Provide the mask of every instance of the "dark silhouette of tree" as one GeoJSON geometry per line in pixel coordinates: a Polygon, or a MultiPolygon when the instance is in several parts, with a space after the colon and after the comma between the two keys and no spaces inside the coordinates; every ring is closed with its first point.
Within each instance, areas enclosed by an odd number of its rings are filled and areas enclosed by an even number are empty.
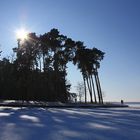
{"type": "MultiPolygon", "coordinates": [[[[76,52],[76,54],[73,60],[74,64],[77,64],[78,66],[78,67],[82,73],[84,82],[85,83],[86,80],[87,83],[87,85],[89,92],[90,96],[90,100],[92,104],[93,102],[92,95],[94,95],[95,104],[96,102],[97,104],[97,100],[96,96],[94,83],[93,78],[93,74],[95,77],[95,78],[97,90],[99,101],[99,103],[103,103],[102,95],[101,90],[101,88],[98,75],[97,68],[99,68],[100,64],[100,62],[103,58],[104,54],[103,52],[95,48],[91,49],[89,49],[83,46],[83,44],[82,43],[80,48],[79,46],[76,52]]],[[[86,103],[86,99],[85,97],[85,101],[86,103]]],[[[85,85],[86,85],[86,84],[83,84],[85,85]]]]}
{"type": "Polygon", "coordinates": [[[18,44],[17,48],[13,48],[14,53],[17,55],[13,62],[8,59],[4,58],[0,61],[0,92],[1,90],[0,97],[1,99],[26,100],[26,101],[30,100],[41,101],[56,101],[67,102],[71,95],[69,91],[71,86],[67,80],[66,75],[67,77],[67,64],[72,61],[78,68],[82,74],[83,78],[84,91],[85,95],[85,102],[87,102],[87,88],[90,95],[90,100],[93,104],[93,95],[94,97],[94,102],[97,103],[97,96],[98,94],[99,103],[103,103],[103,100],[101,86],[98,74],[98,70],[100,66],[100,61],[104,58],[104,53],[96,48],[90,49],[85,46],[83,42],[79,41],[75,41],[68,37],[63,35],[56,29],[53,29],[49,32],[39,36],[36,35],[36,33],[29,33],[28,38],[24,40],[18,39],[18,44]],[[97,92],[96,96],[94,81],[96,82],[97,92]],[[95,81],[93,77],[93,76],[95,77],[95,81]]]}
{"type": "Polygon", "coordinates": [[[94,54],[95,58],[95,63],[93,65],[94,73],[93,71],[95,78],[96,84],[98,93],[99,101],[99,103],[103,103],[103,97],[101,87],[99,78],[98,73],[98,68],[100,68],[100,62],[104,57],[104,55],[105,53],[101,51],[96,48],[93,48],[92,50],[94,54]]]}

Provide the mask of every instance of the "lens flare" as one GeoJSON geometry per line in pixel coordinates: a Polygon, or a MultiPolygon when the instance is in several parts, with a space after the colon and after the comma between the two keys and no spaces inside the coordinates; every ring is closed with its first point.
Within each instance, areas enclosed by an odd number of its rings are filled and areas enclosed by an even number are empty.
{"type": "Polygon", "coordinates": [[[16,38],[22,40],[24,40],[28,38],[28,32],[24,29],[23,28],[16,31],[16,38]]]}

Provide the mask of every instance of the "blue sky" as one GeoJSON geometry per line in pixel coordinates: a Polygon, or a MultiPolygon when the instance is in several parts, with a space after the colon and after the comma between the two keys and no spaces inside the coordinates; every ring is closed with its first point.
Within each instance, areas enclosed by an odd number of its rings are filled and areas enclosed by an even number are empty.
{"type": "MultiPolygon", "coordinates": [[[[140,0],[58,0],[26,0],[22,1],[16,0],[5,0],[0,2],[0,47],[3,52],[2,56],[9,56],[12,52],[12,48],[17,45],[15,34],[15,30],[21,27],[24,27],[30,31],[38,34],[42,34],[49,31],[52,28],[58,28],[61,33],[67,35],[75,40],[79,40],[83,41],[87,47],[96,47],[100,49],[106,53],[104,59],[101,63],[101,67],[99,71],[102,87],[105,94],[105,100],[120,101],[122,98],[125,101],[140,101],[140,0]]],[[[73,86],[72,87],[72,91],[75,91],[74,87],[78,81],[82,80],[81,76],[79,72],[72,64],[69,64],[68,73],[69,71],[68,78],[73,86]]]]}

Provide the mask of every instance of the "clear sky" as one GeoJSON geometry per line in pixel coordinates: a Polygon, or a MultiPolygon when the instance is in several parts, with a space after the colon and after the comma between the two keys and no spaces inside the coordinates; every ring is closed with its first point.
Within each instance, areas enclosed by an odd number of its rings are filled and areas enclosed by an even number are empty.
{"type": "MultiPolygon", "coordinates": [[[[96,47],[100,49],[106,53],[104,59],[101,64],[101,69],[100,67],[99,73],[101,81],[102,89],[105,95],[105,100],[116,101],[120,101],[122,98],[125,101],[140,101],[140,0],[26,0],[22,1],[18,0],[0,0],[0,47],[3,52],[2,56],[10,56],[12,52],[13,47],[17,46],[15,32],[18,28],[23,27],[27,29],[32,32],[36,32],[38,34],[42,34],[49,31],[53,28],[58,28],[61,33],[70,37],[75,40],[79,40],[83,41],[87,47],[96,47]]],[[[74,89],[77,82],[82,80],[81,76],[79,72],[75,67],[70,64],[69,65],[68,73],[69,72],[68,78],[73,86],[72,87],[72,91],[76,90],[74,89]]]]}

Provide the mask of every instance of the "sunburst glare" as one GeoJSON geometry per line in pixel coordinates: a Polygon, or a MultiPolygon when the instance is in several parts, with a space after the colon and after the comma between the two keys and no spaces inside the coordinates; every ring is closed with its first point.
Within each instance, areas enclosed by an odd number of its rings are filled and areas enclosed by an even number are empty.
{"type": "Polygon", "coordinates": [[[23,28],[16,30],[16,38],[22,40],[24,40],[28,38],[28,31],[23,28]]]}

